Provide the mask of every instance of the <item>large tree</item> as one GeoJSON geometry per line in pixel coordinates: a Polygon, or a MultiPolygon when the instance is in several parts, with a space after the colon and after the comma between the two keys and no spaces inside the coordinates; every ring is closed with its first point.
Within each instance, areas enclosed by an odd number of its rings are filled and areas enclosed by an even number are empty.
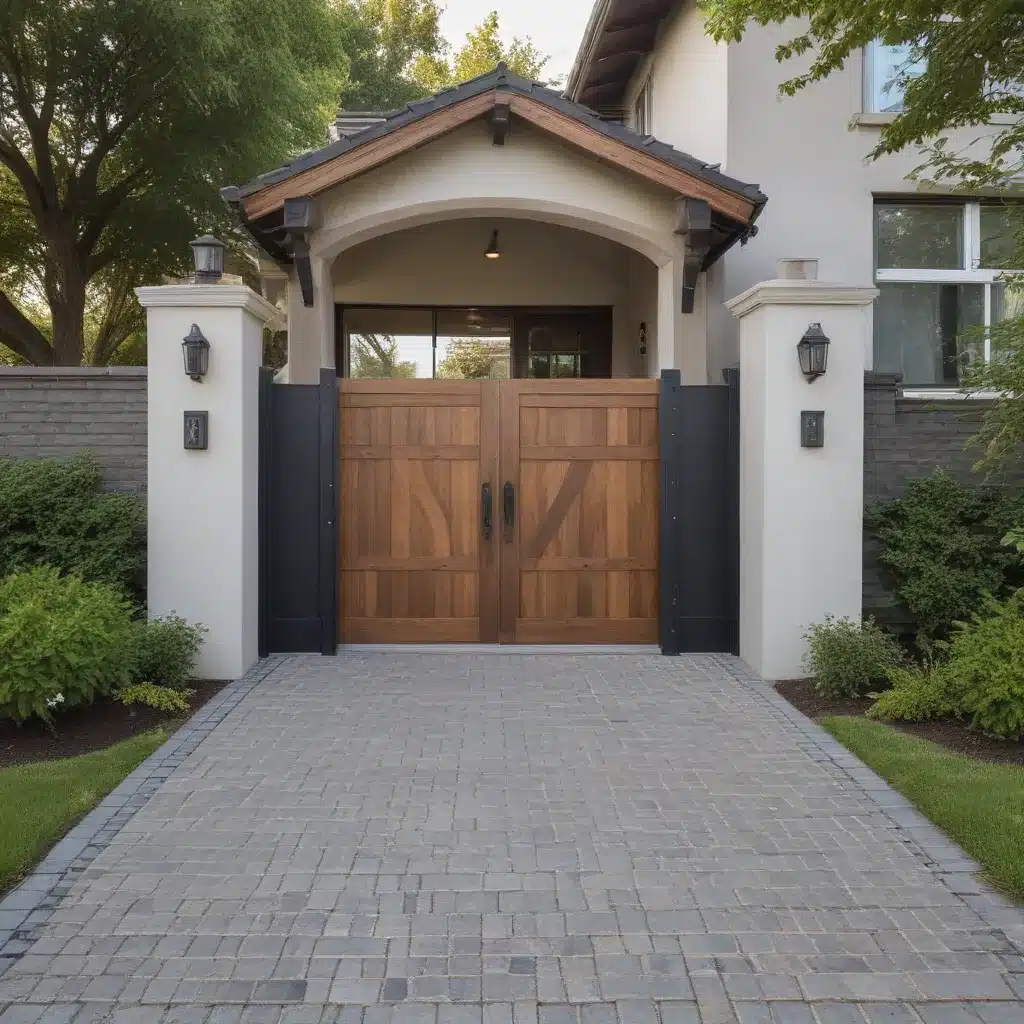
{"type": "Polygon", "coordinates": [[[390,111],[423,96],[427,90],[411,73],[418,59],[433,57],[441,52],[445,44],[439,30],[440,10],[434,0],[353,0],[346,9],[346,48],[350,58],[350,77],[341,97],[342,107],[347,110],[390,111]]]}
{"type": "Polygon", "coordinates": [[[414,64],[412,70],[413,77],[427,89],[434,92],[489,72],[500,62],[504,62],[513,72],[527,78],[539,79],[550,58],[539,51],[528,37],[524,39],[515,36],[507,46],[501,42],[498,13],[492,10],[482,22],[467,34],[464,45],[453,53],[447,43],[439,53],[422,55],[414,64]]]}
{"type": "Polygon", "coordinates": [[[223,183],[244,180],[323,140],[347,74],[344,40],[351,20],[347,9],[330,0],[5,0],[0,7],[0,343],[36,365],[76,365],[86,356],[90,299],[106,305],[94,325],[93,342],[106,351],[126,337],[122,312],[132,309],[126,286],[151,276],[186,268],[189,238],[199,229],[227,230],[228,218],[218,192],[223,183]],[[49,322],[41,325],[31,312],[44,302],[49,322]]]}

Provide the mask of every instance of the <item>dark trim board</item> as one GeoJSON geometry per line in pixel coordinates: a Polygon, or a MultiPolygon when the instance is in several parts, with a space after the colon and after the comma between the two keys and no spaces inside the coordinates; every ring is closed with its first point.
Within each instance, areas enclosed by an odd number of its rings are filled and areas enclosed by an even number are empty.
{"type": "Polygon", "coordinates": [[[739,467],[738,424],[738,381],[727,386],[682,386],[679,370],[663,370],[659,410],[661,455],[661,533],[659,583],[661,649],[664,654],[701,653],[738,653],[739,615],[738,563],[739,467]]]}
{"type": "Polygon", "coordinates": [[[260,650],[268,653],[311,652],[334,654],[337,643],[337,463],[337,386],[333,369],[323,370],[318,385],[280,385],[261,381],[260,492],[261,497],[260,650]]]}

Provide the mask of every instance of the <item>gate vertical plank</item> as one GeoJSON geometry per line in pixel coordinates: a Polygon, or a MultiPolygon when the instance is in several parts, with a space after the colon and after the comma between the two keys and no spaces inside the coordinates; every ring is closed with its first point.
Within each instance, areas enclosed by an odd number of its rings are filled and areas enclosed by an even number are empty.
{"type": "Polygon", "coordinates": [[[339,407],[337,393],[337,378],[334,368],[323,368],[320,375],[319,394],[320,539],[319,601],[321,625],[321,654],[335,655],[338,642],[337,634],[339,577],[336,569],[339,557],[338,544],[338,481],[340,469],[338,455],[338,433],[339,407]]]}
{"type": "Polygon", "coordinates": [[[666,655],[678,655],[682,651],[679,620],[682,589],[682,525],[679,514],[682,497],[681,462],[681,418],[682,384],[680,370],[662,370],[659,414],[661,468],[660,559],[659,572],[660,594],[660,641],[662,653],[666,655]]]}
{"type": "Polygon", "coordinates": [[[501,421],[500,434],[500,483],[495,494],[496,532],[500,546],[500,589],[499,642],[512,644],[516,639],[516,624],[519,613],[520,595],[519,557],[520,545],[519,536],[522,517],[517,507],[515,527],[507,532],[504,520],[504,484],[509,481],[515,488],[518,505],[521,494],[519,465],[520,459],[520,380],[501,381],[500,411],[501,421]]]}
{"type": "Polygon", "coordinates": [[[480,641],[498,643],[500,630],[500,557],[502,538],[500,497],[502,484],[500,476],[499,451],[501,424],[501,380],[486,380],[481,383],[480,430],[480,493],[477,497],[477,527],[481,549],[479,589],[480,624],[480,641]],[[484,484],[490,484],[492,500],[492,532],[489,540],[484,540],[482,526],[482,488],[484,484]]]}

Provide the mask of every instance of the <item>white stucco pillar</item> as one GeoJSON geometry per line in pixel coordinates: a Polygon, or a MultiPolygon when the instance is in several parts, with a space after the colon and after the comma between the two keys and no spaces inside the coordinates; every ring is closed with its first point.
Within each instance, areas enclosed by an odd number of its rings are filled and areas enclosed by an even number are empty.
{"type": "Polygon", "coordinates": [[[324,259],[314,254],[310,260],[314,292],[314,304],[310,308],[304,305],[296,271],[294,267],[289,272],[287,291],[288,311],[288,351],[289,383],[314,384],[318,382],[321,368],[335,366],[334,299],[331,271],[333,261],[324,259]]]}
{"type": "Polygon", "coordinates": [[[258,598],[258,395],[263,325],[276,315],[276,307],[247,287],[235,285],[177,285],[137,289],[137,296],[147,311],[148,355],[148,607],[150,618],[174,612],[193,622],[201,622],[209,629],[196,672],[200,678],[236,678],[257,660],[258,598]],[[201,382],[192,381],[184,372],[182,341],[194,322],[210,343],[208,372],[201,382]],[[184,449],[184,412],[208,412],[208,449],[200,451],[184,449]]]}
{"type": "MultiPolygon", "coordinates": [[[[678,256],[658,267],[657,301],[656,362],[654,376],[659,376],[663,369],[681,369],[682,333],[681,293],[683,280],[682,265],[682,250],[680,241],[678,256]]],[[[682,376],[684,384],[691,383],[684,372],[682,376]]]]}
{"type": "Polygon", "coordinates": [[[864,350],[872,329],[872,303],[878,290],[803,280],[771,280],[759,284],[726,303],[740,324],[740,656],[766,679],[794,678],[803,675],[804,631],[827,614],[859,618],[862,608],[864,350]],[[810,324],[818,322],[831,341],[826,374],[808,384],[800,370],[796,346],[810,324]],[[802,411],[824,411],[824,447],[801,447],[802,411]]]}

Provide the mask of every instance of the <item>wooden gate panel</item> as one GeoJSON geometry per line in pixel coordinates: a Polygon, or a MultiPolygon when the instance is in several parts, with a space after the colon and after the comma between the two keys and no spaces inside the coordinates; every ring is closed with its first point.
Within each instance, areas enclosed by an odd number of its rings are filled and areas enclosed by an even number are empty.
{"type": "Polygon", "coordinates": [[[504,385],[502,401],[502,478],[517,486],[516,526],[511,536],[503,537],[501,638],[508,642],[657,643],[659,551],[658,385],[657,381],[517,381],[504,385]]]}
{"type": "MultiPolygon", "coordinates": [[[[481,544],[480,499],[484,472],[495,473],[496,438],[484,437],[485,408],[481,400],[497,382],[463,381],[376,381],[348,380],[341,382],[341,492],[340,515],[341,577],[340,625],[343,643],[470,642],[486,638],[486,624],[493,616],[484,615],[485,629],[481,630],[481,572],[496,573],[496,564],[481,544]]],[[[496,593],[496,580],[486,586],[496,593]]]]}

